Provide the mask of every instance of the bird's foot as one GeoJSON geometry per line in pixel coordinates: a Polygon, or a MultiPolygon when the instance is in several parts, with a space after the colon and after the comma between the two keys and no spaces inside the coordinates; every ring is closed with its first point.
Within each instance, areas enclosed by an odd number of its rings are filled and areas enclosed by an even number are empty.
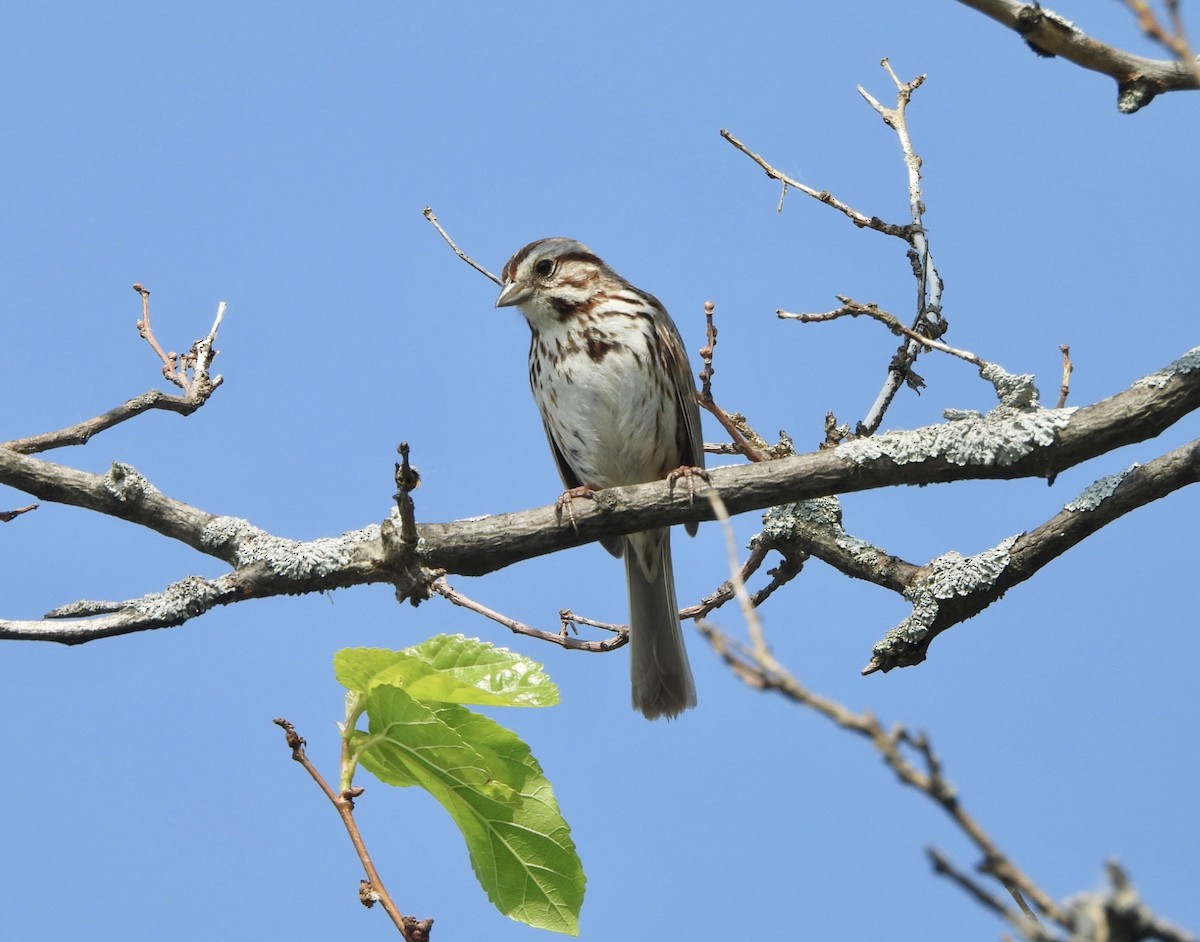
{"type": "Polygon", "coordinates": [[[584,499],[595,500],[595,495],[598,489],[587,485],[581,485],[568,489],[558,498],[555,504],[555,511],[557,520],[560,524],[565,513],[573,529],[578,533],[578,527],[572,504],[575,499],[584,499]]]}
{"type": "Polygon", "coordinates": [[[675,484],[681,478],[687,480],[687,488],[689,505],[694,502],[695,490],[695,478],[701,478],[705,483],[710,483],[709,475],[704,468],[691,466],[682,466],[669,473],[666,477],[671,495],[673,496],[675,484]]]}

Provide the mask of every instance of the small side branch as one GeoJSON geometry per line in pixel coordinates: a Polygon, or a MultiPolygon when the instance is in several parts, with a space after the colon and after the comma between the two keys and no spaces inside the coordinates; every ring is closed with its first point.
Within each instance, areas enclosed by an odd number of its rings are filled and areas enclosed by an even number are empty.
{"type": "Polygon", "coordinates": [[[1070,385],[1070,378],[1073,372],[1074,367],[1070,357],[1070,351],[1068,345],[1060,345],[1060,350],[1063,364],[1059,395],[1056,407],[1060,409],[1065,407],[1069,395],[1070,385]]]}
{"type": "MultiPolygon", "coordinates": [[[[771,178],[781,182],[785,189],[793,187],[842,213],[856,225],[901,239],[908,245],[907,254],[916,282],[916,311],[909,334],[936,340],[948,329],[940,309],[943,283],[935,267],[923,221],[924,207],[921,186],[921,160],[915,151],[907,124],[906,110],[914,92],[923,84],[925,76],[918,76],[910,82],[901,81],[886,58],[880,62],[897,88],[895,107],[886,107],[859,85],[858,92],[898,137],[907,173],[910,219],[907,225],[887,223],[877,217],[868,217],[825,191],[818,191],[786,176],[725,129],[721,131],[722,137],[758,164],[771,178]]],[[[918,390],[924,383],[912,370],[915,360],[927,345],[909,336],[889,361],[887,377],[869,410],[856,427],[856,436],[870,436],[878,429],[891,402],[905,383],[918,390]]]]}
{"type": "Polygon", "coordinates": [[[913,614],[876,644],[863,674],[917,664],[924,660],[931,641],[941,632],[972,617],[1089,536],[1120,517],[1200,480],[1200,439],[1187,444],[1149,462],[1099,480],[1049,520],[1029,532],[1023,533],[984,553],[967,559],[950,553],[915,571],[909,578],[902,594],[914,605],[913,614]]]}
{"type": "Polygon", "coordinates": [[[541,630],[495,611],[452,588],[443,577],[435,580],[431,586],[432,590],[457,606],[465,608],[508,628],[511,632],[555,644],[569,650],[578,650],[596,653],[603,653],[617,649],[628,642],[628,627],[607,625],[577,616],[566,610],[560,613],[562,627],[558,633],[541,630]],[[615,637],[602,641],[584,641],[572,636],[569,628],[576,624],[585,624],[614,631],[615,637]]]}
{"type": "Polygon", "coordinates": [[[94,435],[148,411],[161,410],[187,416],[203,406],[224,380],[221,376],[210,377],[209,369],[216,352],[213,346],[227,307],[225,302],[220,302],[213,322],[206,336],[195,342],[187,354],[181,355],[164,351],[151,329],[149,307],[149,290],[138,283],[133,287],[142,298],[142,315],[136,325],[140,336],[147,341],[161,362],[164,377],[185,391],[182,396],[170,395],[153,389],[102,414],[62,429],[0,443],[0,447],[24,454],[34,454],[61,447],[86,444],[94,435]]]}
{"type": "Polygon", "coordinates": [[[26,513],[37,510],[39,505],[35,503],[11,510],[0,512],[0,522],[7,523],[26,513]]]}
{"type": "Polygon", "coordinates": [[[700,372],[701,388],[696,397],[700,406],[714,416],[730,436],[731,444],[705,445],[705,452],[726,454],[730,453],[743,455],[753,462],[762,461],[794,454],[791,440],[781,433],[781,441],[772,447],[751,428],[745,416],[738,413],[729,413],[715,401],[712,391],[712,380],[715,373],[714,354],[719,332],[715,323],[715,304],[709,301],[704,304],[706,323],[706,345],[699,351],[703,365],[700,372]]]}
{"type": "MultiPolygon", "coordinates": [[[[935,267],[923,220],[925,208],[921,186],[921,159],[915,152],[907,123],[907,108],[915,91],[924,83],[925,75],[919,75],[910,82],[902,82],[885,58],[880,61],[898,91],[894,108],[885,107],[859,85],[858,92],[897,135],[906,169],[911,223],[908,228],[910,249],[908,254],[916,284],[916,311],[911,332],[935,339],[946,333],[947,325],[942,316],[941,299],[944,285],[935,267]]],[[[881,424],[887,409],[905,383],[918,390],[924,382],[912,372],[912,367],[924,344],[910,337],[893,356],[885,381],[873,404],[857,427],[856,434],[861,436],[874,434],[881,424]]]]}
{"type": "Polygon", "coordinates": [[[162,363],[162,373],[165,378],[182,389],[186,398],[204,401],[223,381],[220,376],[209,378],[209,367],[217,352],[213,346],[227,306],[223,301],[219,303],[214,321],[207,335],[194,343],[188,352],[181,355],[174,352],[164,352],[151,327],[149,302],[150,290],[139,283],[132,287],[140,295],[142,303],[142,315],[136,325],[140,336],[147,341],[162,363]]]}
{"type": "Polygon", "coordinates": [[[754,689],[775,692],[797,704],[808,708],[839,726],[868,740],[901,782],[925,795],[949,816],[981,853],[984,871],[992,875],[1014,896],[1029,900],[1040,914],[1065,926],[1070,915],[1003,853],[982,827],[963,807],[956,789],[944,776],[941,763],[924,733],[914,734],[901,725],[888,729],[871,713],[855,713],[842,704],[813,692],[779,664],[751,624],[751,645],[739,644],[711,625],[703,624],[700,630],[716,652],[741,680],[754,689]]]}
{"type": "Polygon", "coordinates": [[[1200,81],[1200,59],[1194,52],[1182,19],[1181,8],[1181,0],[1164,0],[1167,14],[1170,21],[1170,28],[1163,24],[1148,0],[1125,0],[1125,4],[1137,18],[1138,25],[1145,35],[1159,43],[1181,63],[1192,67],[1198,81],[1200,81]]]}
{"type": "Polygon", "coordinates": [[[1019,0],[958,0],[964,5],[978,11],[1018,33],[1037,54],[1050,57],[1057,56],[1083,68],[1110,76],[1118,84],[1118,111],[1126,114],[1133,113],[1151,102],[1159,93],[1200,89],[1200,65],[1194,56],[1188,61],[1154,60],[1135,55],[1090,37],[1068,20],[1036,3],[1026,3],[1019,0]]]}
{"type": "Polygon", "coordinates": [[[910,237],[909,227],[888,223],[877,217],[870,217],[846,204],[827,191],[819,191],[798,181],[779,170],[751,149],[727,129],[721,129],[720,134],[725,140],[752,160],[762,168],[768,177],[801,192],[843,214],[857,227],[866,228],[908,241],[910,237]]]}
{"type": "Polygon", "coordinates": [[[406,942],[426,942],[433,919],[416,920],[401,913],[387,891],[366,847],[354,816],[354,800],[364,792],[362,788],[350,788],[339,794],[335,792],[308,758],[305,750],[306,742],[296,731],[293,725],[287,719],[277,718],[272,721],[284,730],[293,760],[301,764],[338,812],[367,876],[359,891],[361,901],[369,908],[377,902],[381,904],[406,942]]]}
{"type": "Polygon", "coordinates": [[[431,207],[426,207],[423,211],[423,215],[434,227],[457,256],[497,285],[501,285],[501,280],[459,248],[439,222],[431,207]]]}
{"type": "Polygon", "coordinates": [[[982,369],[987,366],[988,362],[968,351],[955,348],[919,333],[915,330],[906,326],[894,315],[879,308],[875,303],[861,302],[839,295],[837,299],[843,303],[840,308],[818,313],[795,313],[777,309],[777,318],[788,320],[795,320],[801,323],[818,323],[831,321],[843,317],[866,316],[883,324],[893,333],[904,337],[913,342],[919,349],[936,350],[964,360],[982,369]]]}

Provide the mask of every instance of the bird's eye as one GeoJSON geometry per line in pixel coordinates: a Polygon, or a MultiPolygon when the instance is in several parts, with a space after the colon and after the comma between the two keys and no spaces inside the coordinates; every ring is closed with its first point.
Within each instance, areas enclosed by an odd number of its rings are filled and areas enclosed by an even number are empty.
{"type": "Polygon", "coordinates": [[[549,275],[554,270],[554,262],[550,259],[541,259],[535,264],[534,269],[537,274],[544,277],[549,275]]]}

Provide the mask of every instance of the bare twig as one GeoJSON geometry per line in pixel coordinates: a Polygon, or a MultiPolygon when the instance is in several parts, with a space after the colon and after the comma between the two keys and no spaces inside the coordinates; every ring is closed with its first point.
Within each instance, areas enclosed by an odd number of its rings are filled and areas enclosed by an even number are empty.
{"type": "Polygon", "coordinates": [[[187,416],[200,408],[223,381],[221,376],[209,377],[208,368],[214,355],[213,344],[226,309],[226,302],[220,302],[215,319],[207,335],[193,345],[189,353],[182,356],[164,352],[150,326],[149,303],[149,290],[137,283],[134,288],[142,298],[142,315],[136,325],[139,333],[149,344],[161,362],[163,376],[184,390],[183,396],[169,395],[157,390],[151,390],[97,416],[62,429],[0,443],[0,447],[24,454],[32,454],[67,446],[85,444],[96,434],[151,410],[167,411],[187,416]]]}
{"type": "MultiPolygon", "coordinates": [[[[792,558],[786,556],[776,568],[768,571],[770,582],[750,596],[750,602],[757,608],[780,588],[793,580],[803,567],[804,553],[798,553],[792,558]]],[[[679,618],[703,618],[737,596],[734,580],[722,583],[712,594],[706,596],[694,605],[690,605],[679,612],[679,618]]],[[[759,535],[750,546],[750,555],[737,573],[743,584],[760,569],[767,558],[767,554],[775,548],[771,542],[759,535]]]]}
{"type": "MultiPolygon", "coordinates": [[[[910,82],[901,81],[886,58],[880,62],[897,88],[896,107],[886,107],[859,85],[858,92],[898,136],[907,172],[911,222],[906,225],[887,223],[877,217],[870,217],[850,207],[827,192],[808,187],[782,173],[725,129],[721,133],[724,138],[764,169],[768,176],[782,182],[785,188],[793,187],[841,212],[856,225],[902,239],[909,247],[907,254],[917,282],[916,314],[909,332],[913,335],[935,340],[945,332],[947,326],[941,315],[942,281],[935,268],[923,222],[924,205],[921,194],[920,177],[921,160],[914,150],[907,125],[906,110],[914,92],[924,82],[924,76],[919,76],[910,82]]],[[[912,364],[927,343],[909,337],[891,359],[884,384],[872,405],[855,429],[858,437],[870,436],[878,429],[891,402],[905,382],[917,389],[923,383],[912,371],[912,364]]]]}
{"type": "MultiPolygon", "coordinates": [[[[947,326],[941,315],[941,299],[943,284],[934,264],[923,221],[924,207],[920,179],[921,158],[915,152],[907,124],[907,108],[913,93],[924,82],[925,76],[921,75],[909,82],[900,81],[887,58],[880,62],[897,88],[897,105],[893,108],[886,108],[859,85],[858,92],[897,135],[907,172],[911,224],[907,228],[911,248],[908,255],[917,284],[916,309],[912,330],[923,336],[936,339],[945,333],[947,326]]],[[[901,387],[906,383],[917,388],[923,383],[912,373],[912,366],[923,347],[923,343],[910,339],[898,349],[890,364],[887,377],[873,404],[855,430],[859,437],[874,434],[882,422],[885,412],[901,387]]]]}
{"type": "MultiPolygon", "coordinates": [[[[706,345],[699,351],[703,365],[700,373],[701,389],[697,394],[697,400],[702,408],[714,415],[732,439],[734,453],[742,454],[752,461],[761,461],[766,457],[761,450],[750,443],[736,419],[716,403],[712,395],[712,378],[715,372],[713,364],[713,356],[719,333],[714,321],[715,304],[709,301],[704,304],[706,320],[706,345]]],[[[711,446],[706,445],[704,450],[709,451],[711,446]]]]}
{"type": "Polygon", "coordinates": [[[1063,366],[1059,397],[1057,403],[1057,408],[1061,409],[1065,407],[1068,398],[1070,385],[1070,378],[1073,372],[1073,366],[1070,356],[1070,351],[1068,345],[1060,345],[1063,366]]]}
{"type": "Polygon", "coordinates": [[[1134,14],[1138,21],[1139,28],[1149,37],[1163,46],[1182,64],[1186,66],[1190,65],[1200,82],[1200,60],[1192,50],[1182,18],[1179,0],[1163,0],[1171,23],[1170,29],[1164,26],[1147,0],[1124,0],[1125,4],[1134,14]]]}
{"type": "Polygon", "coordinates": [[[720,134],[724,139],[759,165],[769,177],[782,183],[785,188],[790,187],[798,190],[843,214],[859,228],[867,228],[908,241],[910,237],[909,227],[891,224],[876,217],[869,217],[846,204],[827,191],[819,191],[800,182],[778,170],[757,153],[751,150],[729,130],[721,129],[720,134]]]}
{"type": "Polygon", "coordinates": [[[410,463],[410,445],[406,442],[402,442],[396,447],[402,461],[395,464],[394,478],[398,489],[394,497],[396,501],[401,522],[400,538],[403,543],[411,547],[416,545],[418,538],[415,520],[415,506],[410,493],[420,485],[420,474],[410,463]]]}
{"type": "Polygon", "coordinates": [[[139,283],[133,285],[133,289],[140,295],[142,304],[142,317],[135,323],[140,336],[147,341],[162,363],[162,373],[165,378],[181,388],[188,399],[205,400],[223,380],[220,376],[209,379],[208,370],[216,351],[212,348],[226,310],[226,302],[219,302],[215,319],[207,335],[194,343],[188,353],[181,355],[174,352],[164,352],[151,327],[149,304],[150,290],[139,283]]]}
{"type": "Polygon", "coordinates": [[[432,583],[432,590],[454,604],[475,612],[507,628],[514,633],[559,645],[567,650],[578,650],[596,653],[603,653],[617,649],[628,642],[628,628],[624,626],[616,627],[589,620],[565,611],[561,613],[562,627],[558,633],[538,629],[499,613],[453,589],[442,577],[432,583]],[[568,625],[573,623],[584,624],[616,631],[615,638],[599,641],[585,641],[571,636],[568,631],[568,625]]]}
{"type": "Polygon", "coordinates": [[[22,454],[34,454],[62,447],[85,444],[96,434],[148,411],[157,410],[167,411],[186,416],[191,414],[204,404],[204,400],[170,395],[157,390],[151,390],[103,414],[62,429],[0,443],[0,447],[22,454]]]}
{"type": "Polygon", "coordinates": [[[423,215],[435,228],[457,256],[497,285],[501,285],[501,280],[461,250],[441,225],[431,207],[426,207],[423,211],[423,215]]]}
{"type": "Polygon", "coordinates": [[[22,507],[7,511],[0,512],[0,521],[5,523],[10,522],[19,516],[38,509],[38,504],[34,503],[22,507]]]}
{"type": "MultiPolygon", "coordinates": [[[[308,758],[305,751],[306,742],[296,731],[293,725],[286,719],[276,718],[273,722],[285,731],[287,743],[292,752],[292,759],[302,765],[336,809],[345,827],[369,881],[368,899],[381,904],[406,942],[417,942],[428,937],[428,929],[433,920],[424,920],[417,924],[425,924],[424,934],[420,936],[414,935],[410,930],[415,921],[401,913],[388,893],[368,852],[354,817],[354,799],[363,793],[361,788],[349,789],[340,794],[335,792],[308,758]]],[[[360,888],[360,898],[364,897],[360,888]]]]}
{"type": "Polygon", "coordinates": [[[164,352],[153,332],[150,322],[150,315],[149,302],[150,290],[139,283],[135,283],[132,287],[141,296],[142,310],[142,315],[136,326],[141,337],[146,340],[162,362],[162,372],[164,377],[182,388],[184,384],[177,374],[178,358],[177,354],[164,352]]]}
{"type": "Polygon", "coordinates": [[[1030,900],[1040,913],[1064,926],[1069,915],[1003,853],[974,818],[965,811],[954,786],[944,778],[940,762],[924,734],[913,735],[904,726],[894,726],[889,730],[871,713],[855,713],[840,703],[812,692],[771,655],[765,643],[755,636],[762,631],[748,621],[752,642],[749,647],[739,645],[711,624],[702,624],[701,631],[717,653],[743,682],[755,689],[774,692],[825,717],[840,727],[868,739],[900,781],[927,796],[950,817],[981,853],[985,870],[1010,891],[1030,900]],[[910,752],[920,759],[919,763],[908,757],[910,752]]]}
{"type": "Polygon", "coordinates": [[[805,323],[817,323],[830,321],[846,316],[856,317],[860,315],[865,315],[883,324],[895,334],[908,338],[920,347],[945,353],[967,361],[982,369],[988,362],[968,351],[958,349],[945,344],[940,341],[927,337],[906,326],[890,313],[879,308],[873,303],[858,302],[846,297],[838,295],[838,300],[842,301],[842,307],[830,311],[817,313],[796,313],[779,310],[775,313],[781,319],[790,319],[805,323]]]}
{"type": "Polygon", "coordinates": [[[628,626],[621,624],[602,621],[580,615],[569,609],[561,609],[559,613],[562,633],[576,631],[579,625],[595,628],[617,634],[622,633],[628,634],[628,626]]]}
{"type": "Polygon", "coordinates": [[[737,558],[736,544],[729,514],[718,492],[710,486],[704,493],[721,525],[725,540],[727,560],[731,576],[730,582],[734,596],[738,601],[752,641],[756,660],[763,664],[776,664],[766,642],[758,612],[748,593],[737,558]]]}

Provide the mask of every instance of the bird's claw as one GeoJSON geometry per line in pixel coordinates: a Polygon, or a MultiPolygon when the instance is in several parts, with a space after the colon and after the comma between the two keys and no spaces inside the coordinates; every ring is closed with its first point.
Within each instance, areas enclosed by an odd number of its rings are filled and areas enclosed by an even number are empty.
{"type": "Polygon", "coordinates": [[[689,505],[694,502],[695,490],[694,479],[698,477],[707,483],[711,483],[708,473],[704,468],[692,466],[681,466],[668,474],[666,478],[669,486],[669,493],[673,494],[676,481],[683,477],[687,481],[688,499],[689,505]]]}
{"type": "Polygon", "coordinates": [[[596,488],[585,485],[581,485],[565,490],[555,503],[556,520],[561,523],[564,511],[574,531],[578,533],[577,520],[572,507],[574,499],[584,499],[595,500],[596,488]]]}

